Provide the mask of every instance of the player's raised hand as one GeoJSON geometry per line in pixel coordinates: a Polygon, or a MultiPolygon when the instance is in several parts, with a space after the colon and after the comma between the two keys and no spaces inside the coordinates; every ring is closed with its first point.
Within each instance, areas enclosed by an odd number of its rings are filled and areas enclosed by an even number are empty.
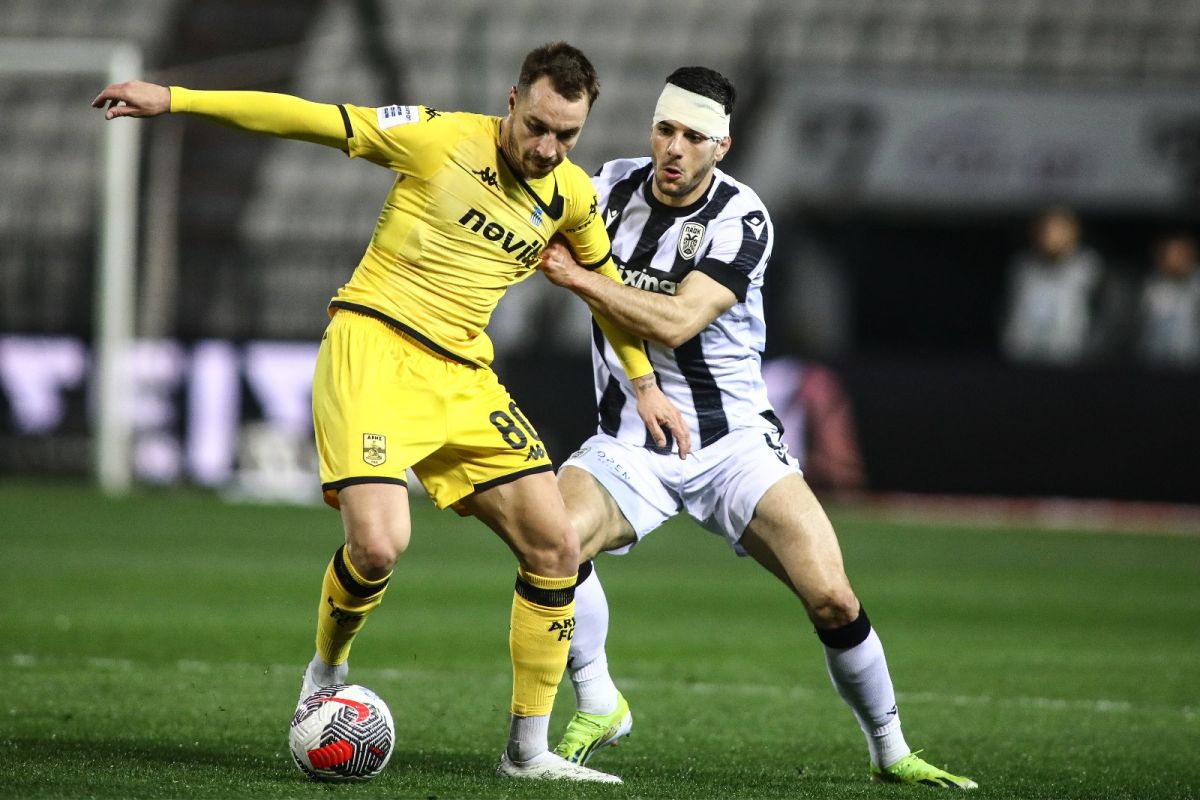
{"type": "Polygon", "coordinates": [[[109,85],[90,103],[95,108],[106,108],[105,117],[110,120],[119,117],[153,117],[169,112],[171,95],[168,87],[137,80],[109,85]]]}
{"type": "Polygon", "coordinates": [[[634,379],[632,382],[637,402],[637,411],[658,447],[666,447],[667,439],[663,431],[664,426],[672,435],[678,448],[678,457],[683,460],[691,451],[690,432],[679,409],[670,401],[658,386],[654,375],[650,374],[634,379]]]}

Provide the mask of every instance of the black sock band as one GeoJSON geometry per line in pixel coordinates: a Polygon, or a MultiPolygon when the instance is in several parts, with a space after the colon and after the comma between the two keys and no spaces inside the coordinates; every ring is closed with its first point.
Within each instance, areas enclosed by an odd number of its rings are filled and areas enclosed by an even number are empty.
{"type": "Polygon", "coordinates": [[[359,598],[368,598],[378,594],[386,588],[390,576],[373,585],[367,585],[359,581],[352,573],[347,563],[348,559],[344,544],[335,554],[332,561],[335,575],[338,581],[349,594],[359,598]]]}
{"type": "Polygon", "coordinates": [[[558,608],[565,607],[574,601],[575,585],[559,589],[546,589],[535,586],[518,575],[515,586],[515,591],[517,595],[532,603],[549,608],[558,608]]]}
{"type": "Polygon", "coordinates": [[[841,627],[830,629],[824,629],[816,628],[816,633],[823,644],[833,649],[845,650],[856,646],[864,641],[871,632],[872,627],[865,610],[860,606],[859,614],[855,620],[841,627]]]}
{"type": "Polygon", "coordinates": [[[576,588],[588,579],[594,570],[594,565],[591,559],[579,565],[578,572],[578,576],[575,584],[576,588]]]}

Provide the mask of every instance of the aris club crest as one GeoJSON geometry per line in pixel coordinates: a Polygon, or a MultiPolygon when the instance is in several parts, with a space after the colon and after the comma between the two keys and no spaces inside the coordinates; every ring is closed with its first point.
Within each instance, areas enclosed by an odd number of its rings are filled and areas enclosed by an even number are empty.
{"type": "Polygon", "coordinates": [[[379,434],[363,433],[363,459],[367,464],[377,467],[383,464],[386,460],[386,436],[379,434]]]}

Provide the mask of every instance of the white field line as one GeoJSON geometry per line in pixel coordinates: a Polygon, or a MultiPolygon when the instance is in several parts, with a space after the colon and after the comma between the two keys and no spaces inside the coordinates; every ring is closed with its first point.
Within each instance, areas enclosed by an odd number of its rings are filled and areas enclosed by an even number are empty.
{"type": "MultiPolygon", "coordinates": [[[[1146,715],[1178,717],[1190,722],[1200,719],[1200,707],[1151,705],[1102,698],[1087,699],[986,695],[954,695],[935,692],[901,692],[896,695],[901,704],[927,704],[963,707],[999,707],[1105,715],[1146,715]]],[[[833,692],[832,687],[779,686],[736,682],[695,682],[654,679],[621,679],[621,687],[660,694],[669,692],[704,696],[733,694],[748,697],[763,697],[775,699],[800,699],[833,692]]],[[[473,683],[503,689],[511,684],[510,674],[464,670],[454,671],[386,668],[363,668],[355,670],[355,675],[397,682],[415,679],[434,681],[461,678],[468,674],[473,683]]],[[[209,662],[189,659],[176,661],[173,668],[185,674],[230,672],[267,674],[299,683],[302,664],[254,664],[238,662],[209,662]]],[[[113,672],[129,672],[164,668],[157,665],[142,664],[128,659],[87,657],[81,663],[89,669],[113,672]]],[[[68,660],[43,659],[27,654],[13,654],[6,659],[13,668],[71,667],[68,660]]]]}

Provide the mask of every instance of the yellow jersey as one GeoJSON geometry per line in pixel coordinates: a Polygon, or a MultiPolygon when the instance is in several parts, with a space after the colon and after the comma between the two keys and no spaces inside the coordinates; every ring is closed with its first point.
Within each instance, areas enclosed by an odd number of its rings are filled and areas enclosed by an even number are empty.
{"type": "MultiPolygon", "coordinates": [[[[469,364],[486,367],[493,359],[493,348],[484,330],[495,307],[507,287],[531,275],[550,236],[563,233],[580,262],[619,283],[605,226],[598,219],[596,193],[584,171],[566,159],[544,178],[526,181],[509,166],[500,147],[500,118],[461,112],[446,113],[422,106],[364,107],[318,103],[283,94],[239,91],[202,91],[171,85],[171,111],[203,117],[232,127],[331,146],[389,168],[398,173],[367,249],[351,277],[330,302],[330,314],[337,308],[353,309],[388,322],[442,355],[469,364]]],[[[640,340],[597,314],[596,319],[632,379],[652,372],[640,340]]]]}
{"type": "Polygon", "coordinates": [[[535,269],[542,249],[557,231],[566,237],[580,262],[595,269],[610,258],[610,241],[598,217],[596,193],[586,173],[566,159],[545,177],[527,181],[513,170],[500,147],[500,118],[461,112],[442,112],[423,106],[362,107],[342,105],[349,156],[369,159],[397,173],[365,253],[351,277],[331,301],[331,308],[370,309],[444,354],[484,366],[493,359],[492,345],[484,330],[499,299],[509,286],[528,277],[535,269]]]}

